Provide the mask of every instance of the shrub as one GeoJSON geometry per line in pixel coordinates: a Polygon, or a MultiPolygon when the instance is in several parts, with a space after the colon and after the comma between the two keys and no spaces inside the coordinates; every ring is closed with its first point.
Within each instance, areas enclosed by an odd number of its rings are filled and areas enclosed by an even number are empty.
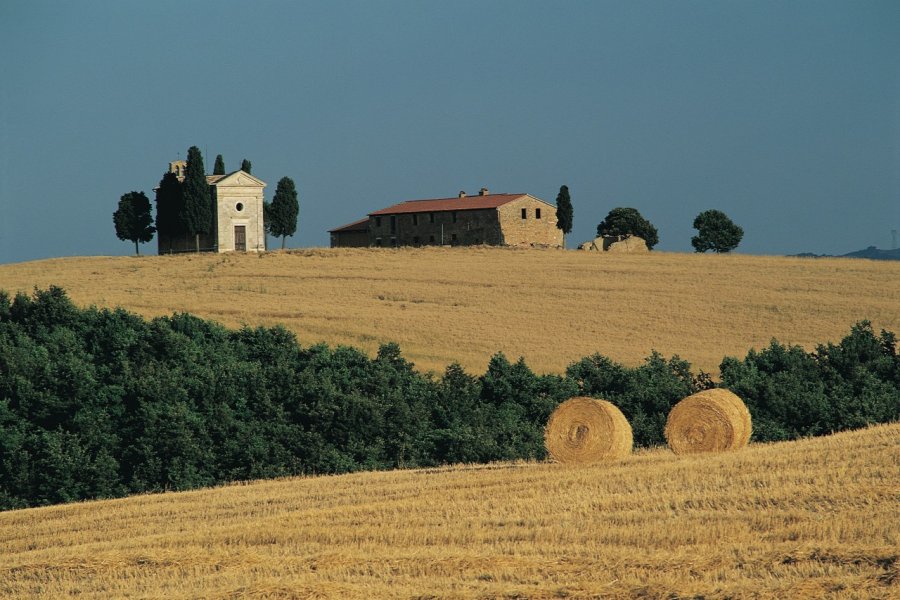
{"type": "MultiPolygon", "coordinates": [[[[281,327],[230,329],[183,313],[148,321],[122,310],[77,309],[58,287],[13,298],[0,291],[0,510],[139,492],[190,488],[249,478],[545,457],[544,427],[556,407],[573,396],[586,395],[610,400],[630,419],[636,446],[661,445],[667,413],[680,399],[712,384],[706,373],[693,374],[687,361],[654,353],[640,366],[630,369],[598,354],[571,363],[564,376],[534,374],[522,359],[513,362],[497,353],[481,377],[470,376],[458,365],[451,365],[441,377],[419,374],[394,343],[382,345],[374,359],[351,347],[299,346],[293,334],[281,327]]],[[[780,440],[900,419],[900,365],[894,333],[875,334],[868,322],[861,322],[838,344],[821,345],[812,353],[773,341],[767,349],[750,352],[745,359],[727,358],[721,364],[723,384],[744,400],[752,414],[756,440],[780,440]]]]}

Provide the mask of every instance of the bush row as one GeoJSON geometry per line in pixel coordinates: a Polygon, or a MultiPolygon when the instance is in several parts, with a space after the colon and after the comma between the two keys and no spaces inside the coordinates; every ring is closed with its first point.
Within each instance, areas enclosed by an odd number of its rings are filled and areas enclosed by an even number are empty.
{"type": "MultiPolygon", "coordinates": [[[[281,327],[231,330],[185,313],[148,320],[120,309],[76,308],[59,287],[12,298],[0,291],[0,510],[151,491],[178,490],[257,478],[544,457],[543,427],[556,405],[577,394],[604,397],[619,406],[632,425],[637,446],[661,445],[666,415],[677,400],[714,384],[705,373],[694,374],[685,360],[652,354],[640,367],[628,368],[597,354],[569,365],[564,376],[534,374],[521,359],[514,363],[497,353],[482,376],[475,377],[453,364],[441,375],[417,373],[395,344],[383,345],[374,359],[350,347],[300,346],[292,333],[281,327]]],[[[741,360],[726,357],[721,366],[722,384],[744,398],[753,416],[756,441],[782,440],[897,420],[900,415],[900,362],[893,333],[877,334],[863,321],[838,345],[819,346],[814,353],[776,343],[741,360]]]]}

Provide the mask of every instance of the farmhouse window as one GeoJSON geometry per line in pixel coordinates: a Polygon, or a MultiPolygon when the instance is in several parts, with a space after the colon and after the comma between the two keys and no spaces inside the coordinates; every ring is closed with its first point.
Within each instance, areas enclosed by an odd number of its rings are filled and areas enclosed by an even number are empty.
{"type": "Polygon", "coordinates": [[[375,223],[376,227],[380,227],[381,225],[381,217],[375,217],[375,223]]]}
{"type": "Polygon", "coordinates": [[[391,237],[391,245],[392,247],[396,247],[397,245],[397,241],[396,237],[391,237]]]}
{"type": "Polygon", "coordinates": [[[413,216],[413,225],[418,225],[418,214],[413,213],[415,214],[411,215],[413,216]]]}
{"type": "Polygon", "coordinates": [[[435,222],[435,218],[434,213],[429,213],[429,221],[430,223],[434,223],[435,222]]]}
{"type": "Polygon", "coordinates": [[[535,218],[537,219],[541,219],[541,210],[540,208],[536,208],[535,211],[535,218]]]}
{"type": "Polygon", "coordinates": [[[455,223],[457,222],[457,214],[454,210],[454,212],[452,212],[452,222],[455,223]]]}
{"type": "Polygon", "coordinates": [[[456,234],[452,234],[451,237],[451,243],[455,243],[457,240],[457,236],[456,234]]]}
{"type": "Polygon", "coordinates": [[[525,220],[526,218],[527,220],[527,208],[522,208],[521,211],[521,219],[525,220]]]}
{"type": "Polygon", "coordinates": [[[434,242],[435,244],[435,237],[434,235],[430,235],[429,238],[429,242],[433,244],[434,242]]]}
{"type": "Polygon", "coordinates": [[[390,229],[391,233],[396,233],[396,216],[391,215],[390,220],[390,229]]]}
{"type": "Polygon", "coordinates": [[[375,246],[377,247],[381,247],[382,245],[382,238],[378,237],[375,240],[375,246]]]}

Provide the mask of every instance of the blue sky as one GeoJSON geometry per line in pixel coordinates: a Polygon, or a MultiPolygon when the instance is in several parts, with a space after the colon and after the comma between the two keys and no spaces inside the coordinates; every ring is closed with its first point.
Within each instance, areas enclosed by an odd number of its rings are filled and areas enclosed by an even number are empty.
{"type": "MultiPolygon", "coordinates": [[[[134,245],[116,239],[111,216],[121,195],[135,189],[151,196],[168,163],[197,144],[210,171],[216,154],[223,154],[229,172],[249,158],[270,199],[281,176],[293,178],[301,203],[298,233],[287,241],[290,247],[328,245],[327,230],[404,199],[456,196],[458,190],[530,193],[553,203],[562,183],[571,189],[576,221],[569,246],[592,237],[598,222],[615,206],[634,206],[660,230],[659,250],[689,252],[693,218],[704,209],[722,209],[746,230],[740,252],[759,254],[842,253],[870,246],[891,247],[891,229],[900,229],[900,1],[684,1],[276,2],[52,2],[5,0],[0,10],[0,264],[54,256],[131,254],[134,245]]],[[[155,252],[155,240],[141,251],[155,252]]]]}

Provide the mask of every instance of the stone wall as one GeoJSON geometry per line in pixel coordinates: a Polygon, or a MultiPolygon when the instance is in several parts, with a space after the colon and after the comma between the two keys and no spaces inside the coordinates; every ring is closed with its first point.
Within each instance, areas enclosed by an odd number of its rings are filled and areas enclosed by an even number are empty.
{"type": "Polygon", "coordinates": [[[369,234],[367,230],[354,230],[350,231],[332,232],[330,237],[331,247],[365,247],[369,246],[369,234]]]}
{"type": "Polygon", "coordinates": [[[452,245],[472,245],[483,244],[498,245],[502,243],[496,209],[474,210],[443,211],[373,216],[369,216],[369,242],[371,246],[389,247],[394,246],[452,245]]]}
{"type": "Polygon", "coordinates": [[[561,247],[563,243],[563,232],[557,228],[556,207],[531,196],[524,197],[500,206],[497,210],[502,236],[502,244],[513,246],[538,246],[561,247]]]}

